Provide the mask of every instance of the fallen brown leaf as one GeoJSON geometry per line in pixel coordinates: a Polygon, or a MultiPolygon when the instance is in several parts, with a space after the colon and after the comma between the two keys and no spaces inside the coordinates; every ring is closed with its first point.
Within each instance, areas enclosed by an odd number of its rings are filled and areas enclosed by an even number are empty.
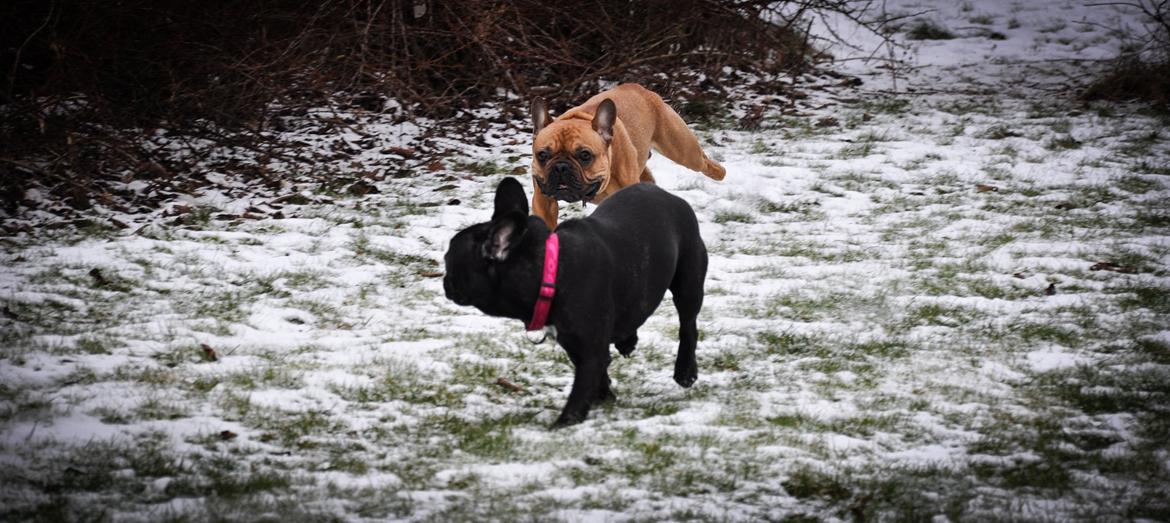
{"type": "Polygon", "coordinates": [[[1137,273],[1137,269],[1129,266],[1124,266],[1109,262],[1098,262],[1089,268],[1090,271],[1098,271],[1102,270],[1127,274],[1132,274],[1137,273]]]}
{"type": "Polygon", "coordinates": [[[395,154],[407,159],[413,158],[417,152],[412,148],[391,146],[391,147],[384,148],[382,152],[386,154],[395,154]]]}
{"type": "Polygon", "coordinates": [[[525,393],[525,390],[521,387],[501,377],[496,380],[495,384],[505,388],[515,393],[525,393]]]}
{"type": "Polygon", "coordinates": [[[206,361],[212,361],[210,362],[218,361],[218,356],[216,352],[213,348],[206,344],[201,344],[201,348],[203,352],[203,356],[206,361]]]}

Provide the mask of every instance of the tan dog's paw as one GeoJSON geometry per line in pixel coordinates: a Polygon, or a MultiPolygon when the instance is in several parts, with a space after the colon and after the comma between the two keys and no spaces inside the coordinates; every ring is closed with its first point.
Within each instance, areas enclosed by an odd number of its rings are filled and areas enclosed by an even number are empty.
{"type": "Polygon", "coordinates": [[[704,166],[702,171],[705,175],[714,180],[719,181],[723,180],[726,174],[725,169],[719,164],[709,159],[705,159],[704,166]]]}

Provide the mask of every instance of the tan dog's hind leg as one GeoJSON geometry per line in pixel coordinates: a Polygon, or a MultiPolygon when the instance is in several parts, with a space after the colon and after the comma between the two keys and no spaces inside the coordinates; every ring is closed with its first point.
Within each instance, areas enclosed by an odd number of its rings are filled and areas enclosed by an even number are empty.
{"type": "Polygon", "coordinates": [[[558,220],[559,205],[555,198],[549,198],[539,191],[539,189],[534,187],[534,193],[532,199],[532,210],[533,214],[542,219],[551,231],[555,230],[558,220]]]}
{"type": "Polygon", "coordinates": [[[643,169],[643,170],[640,176],[639,181],[642,183],[648,183],[655,184],[656,182],[650,171],[648,167],[643,169]]]}
{"type": "Polygon", "coordinates": [[[679,115],[667,105],[662,104],[658,117],[658,124],[652,139],[654,148],[671,160],[692,170],[700,172],[717,181],[724,179],[726,173],[723,167],[708,157],[703,151],[697,138],[679,115]]]}

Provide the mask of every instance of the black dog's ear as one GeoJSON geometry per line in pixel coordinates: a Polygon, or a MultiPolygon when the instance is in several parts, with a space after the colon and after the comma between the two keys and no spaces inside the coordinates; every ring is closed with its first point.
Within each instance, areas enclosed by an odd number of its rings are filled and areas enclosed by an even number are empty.
{"type": "Polygon", "coordinates": [[[488,237],[482,245],[482,254],[485,258],[497,261],[505,261],[515,246],[519,244],[527,229],[527,214],[513,211],[507,213],[491,222],[488,237]]]}
{"type": "Polygon", "coordinates": [[[527,198],[520,182],[513,178],[509,177],[501,181],[497,188],[494,203],[494,209],[492,217],[493,221],[502,216],[506,213],[514,211],[526,216],[529,212],[527,198]]]}
{"type": "Polygon", "coordinates": [[[597,108],[592,123],[592,128],[604,139],[607,144],[612,141],[613,133],[613,128],[616,118],[616,107],[613,101],[607,98],[600,103],[597,108]]]}
{"type": "Polygon", "coordinates": [[[530,111],[534,127],[533,134],[538,134],[551,120],[548,110],[547,103],[542,97],[537,97],[532,100],[530,111]]]}

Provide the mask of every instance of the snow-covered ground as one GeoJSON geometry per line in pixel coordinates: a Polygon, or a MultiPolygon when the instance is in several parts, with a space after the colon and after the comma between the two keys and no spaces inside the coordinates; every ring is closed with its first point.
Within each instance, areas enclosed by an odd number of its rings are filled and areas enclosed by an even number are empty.
{"type": "MultiPolygon", "coordinates": [[[[901,27],[894,71],[853,59],[871,55],[878,41],[825,19],[858,48],[834,47],[840,69],[863,78],[861,87],[842,87],[838,78],[810,75],[794,87],[809,96],[766,112],[757,130],[701,129],[704,145],[728,170],[726,181],[714,182],[655,155],[650,166],[660,183],[695,206],[711,256],[698,356],[700,381],[684,391],[670,379],[678,326],[669,299],[639,333],[642,342],[631,359],[616,359],[611,370],[618,400],[572,428],[550,431],[573,375],[568,360],[554,344],[530,345],[519,322],[492,318],[444,300],[440,275],[447,241],[457,229],[489,218],[492,190],[505,175],[527,176],[529,138],[523,123],[486,125],[483,146],[407,178],[386,178],[367,196],[308,194],[301,200],[231,197],[230,181],[173,209],[181,221],[136,221],[124,232],[83,235],[56,230],[3,239],[0,290],[0,519],[227,520],[787,520],[1170,520],[1170,210],[1170,145],[1165,116],[1147,114],[1138,106],[1078,103],[1069,87],[1118,51],[1117,29],[1136,30],[1140,18],[1118,6],[1064,2],[886,2],[889,14],[917,13],[901,27]],[[905,41],[904,35],[920,20],[929,20],[959,36],[950,40],[905,41]]],[[[353,157],[356,170],[377,170],[413,128],[355,116],[376,143],[353,157]]]]}

